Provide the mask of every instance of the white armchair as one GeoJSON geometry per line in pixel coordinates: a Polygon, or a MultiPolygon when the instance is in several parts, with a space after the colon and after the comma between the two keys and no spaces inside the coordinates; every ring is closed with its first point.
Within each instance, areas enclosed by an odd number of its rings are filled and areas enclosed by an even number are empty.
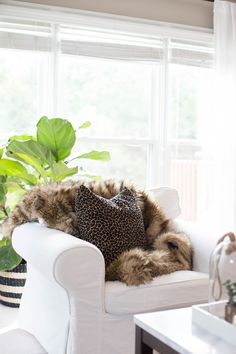
{"type": "Polygon", "coordinates": [[[134,352],[134,335],[133,314],[137,313],[181,307],[207,301],[208,289],[208,279],[207,275],[209,255],[214,243],[212,237],[212,247],[207,247],[206,240],[211,235],[192,233],[192,240],[195,247],[194,271],[180,271],[154,279],[150,284],[137,287],[128,287],[124,284],[119,282],[104,282],[104,262],[102,254],[95,246],[56,230],[49,229],[38,224],[26,224],[19,227],[14,233],[13,240],[16,249],[28,262],[28,277],[21,303],[19,323],[20,327],[35,335],[49,354],[60,354],[64,353],[79,354],[130,354],[134,352]]]}
{"type": "Polygon", "coordinates": [[[133,314],[187,306],[207,301],[208,293],[208,262],[210,253],[217,239],[206,232],[202,233],[189,224],[177,223],[176,226],[189,234],[195,250],[194,259],[194,271],[181,271],[155,278],[150,284],[129,287],[119,282],[104,282],[104,260],[100,251],[93,245],[59,231],[51,229],[36,223],[30,223],[18,227],[13,233],[13,244],[18,253],[27,260],[28,270],[28,277],[25,287],[20,308],[19,323],[20,327],[33,334],[50,354],[134,354],[134,333],[133,314]]]}

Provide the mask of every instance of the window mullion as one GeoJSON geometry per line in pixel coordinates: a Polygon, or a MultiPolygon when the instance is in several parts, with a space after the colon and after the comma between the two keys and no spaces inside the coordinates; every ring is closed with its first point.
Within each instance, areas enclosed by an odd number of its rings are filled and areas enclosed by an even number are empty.
{"type": "Polygon", "coordinates": [[[158,68],[156,64],[152,69],[151,76],[150,110],[149,119],[149,135],[151,139],[152,143],[147,145],[147,173],[146,180],[147,178],[146,185],[148,189],[157,185],[158,177],[158,132],[157,128],[159,116],[158,110],[159,102],[159,81],[158,68]]]}
{"type": "Polygon", "coordinates": [[[159,158],[158,175],[158,179],[159,185],[170,185],[170,153],[168,143],[168,121],[169,89],[169,39],[165,37],[164,42],[164,52],[162,69],[161,82],[161,93],[160,112],[160,116],[158,129],[159,135],[159,152],[158,156],[159,158]]]}
{"type": "Polygon", "coordinates": [[[59,100],[59,64],[60,44],[59,34],[60,26],[57,24],[52,24],[52,58],[51,62],[52,74],[52,80],[51,84],[52,88],[52,101],[51,108],[52,116],[56,117],[58,115],[59,107],[58,108],[59,100]]]}
{"type": "Polygon", "coordinates": [[[151,139],[147,138],[132,138],[126,137],[128,138],[122,137],[111,137],[91,136],[93,137],[87,136],[83,136],[79,137],[80,142],[85,142],[83,143],[90,142],[88,143],[92,142],[102,144],[118,144],[131,145],[138,146],[138,145],[142,146],[146,146],[150,144],[154,144],[155,141],[151,139]]]}

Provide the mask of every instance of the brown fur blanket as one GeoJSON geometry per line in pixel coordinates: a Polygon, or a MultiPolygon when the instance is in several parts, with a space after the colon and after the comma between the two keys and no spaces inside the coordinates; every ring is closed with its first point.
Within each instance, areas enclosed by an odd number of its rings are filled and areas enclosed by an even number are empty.
{"type": "Polygon", "coordinates": [[[94,182],[74,181],[55,183],[35,187],[29,192],[25,196],[9,217],[2,225],[2,233],[6,236],[10,237],[15,227],[22,224],[30,221],[42,219],[48,227],[57,229],[73,235],[77,234],[76,226],[75,203],[76,194],[81,183],[98,195],[108,199],[112,198],[116,195],[125,187],[129,188],[133,193],[142,212],[145,230],[149,248],[145,250],[137,248],[124,252],[106,268],[106,280],[119,280],[124,282],[128,285],[138,285],[146,283],[150,281],[157,276],[170,273],[179,270],[190,270],[192,266],[192,248],[189,239],[185,234],[175,232],[171,225],[158,205],[146,192],[132,184],[123,181],[119,182],[110,180],[101,182],[94,182]]]}

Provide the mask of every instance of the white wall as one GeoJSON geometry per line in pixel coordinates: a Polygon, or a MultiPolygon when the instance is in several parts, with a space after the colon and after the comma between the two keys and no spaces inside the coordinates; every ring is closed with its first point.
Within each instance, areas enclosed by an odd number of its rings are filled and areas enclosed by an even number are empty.
{"type": "Polygon", "coordinates": [[[161,21],[169,22],[202,27],[213,28],[213,3],[202,0],[25,0],[25,2],[38,3],[48,5],[60,6],[73,8],[90,11],[103,12],[111,14],[115,14],[125,16],[137,17],[142,18],[161,21]]]}

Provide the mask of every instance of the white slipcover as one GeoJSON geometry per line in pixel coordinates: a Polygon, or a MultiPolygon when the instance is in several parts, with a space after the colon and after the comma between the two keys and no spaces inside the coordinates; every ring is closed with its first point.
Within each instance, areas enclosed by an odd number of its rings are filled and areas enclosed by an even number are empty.
{"type": "Polygon", "coordinates": [[[48,354],[33,335],[21,329],[15,329],[0,335],[0,353],[3,354],[48,354]]]}
{"type": "MultiPolygon", "coordinates": [[[[178,272],[165,276],[157,278],[149,285],[129,288],[118,282],[105,284],[104,277],[104,260],[100,251],[93,245],[59,231],[51,229],[36,223],[30,223],[18,227],[13,233],[13,244],[17,252],[27,260],[28,268],[28,277],[25,288],[20,309],[20,327],[32,333],[40,342],[49,354],[134,354],[134,334],[133,313],[160,310],[166,308],[179,307],[207,301],[207,277],[204,273],[190,272],[178,272]]],[[[210,252],[205,241],[209,234],[195,233],[193,237],[193,243],[196,248],[194,261],[203,272],[207,273],[206,260],[201,269],[200,263],[202,251],[206,258],[210,252]]],[[[186,224],[178,224],[180,229],[184,230],[186,224]]]]}
{"type": "Polygon", "coordinates": [[[193,271],[178,271],[173,273],[156,277],[151,283],[138,286],[127,286],[123,283],[119,282],[107,282],[105,289],[105,311],[112,314],[138,314],[136,313],[155,311],[179,307],[184,307],[192,305],[192,303],[201,303],[205,301],[208,295],[208,276],[205,274],[193,271]]]}
{"type": "Polygon", "coordinates": [[[161,187],[159,188],[153,188],[149,189],[149,192],[155,200],[156,200],[168,219],[172,219],[173,220],[178,217],[181,213],[181,210],[179,202],[179,198],[177,190],[173,188],[167,187],[161,187]]]}

